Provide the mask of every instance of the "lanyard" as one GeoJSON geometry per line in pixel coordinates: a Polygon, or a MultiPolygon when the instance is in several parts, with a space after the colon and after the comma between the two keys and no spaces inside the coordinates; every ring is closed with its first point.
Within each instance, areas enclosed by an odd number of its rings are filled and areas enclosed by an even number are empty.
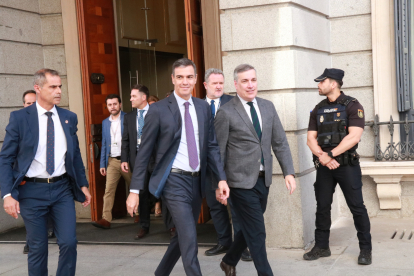
{"type": "MultiPolygon", "coordinates": [[[[119,120],[114,121],[111,122],[111,125],[110,130],[113,136],[113,139],[116,140],[116,134],[119,126],[120,118],[117,119],[119,120]],[[112,128],[112,123],[117,123],[116,126],[115,130],[113,131],[112,132],[113,126],[112,128]]],[[[114,142],[116,141],[111,141],[114,142]]]]}

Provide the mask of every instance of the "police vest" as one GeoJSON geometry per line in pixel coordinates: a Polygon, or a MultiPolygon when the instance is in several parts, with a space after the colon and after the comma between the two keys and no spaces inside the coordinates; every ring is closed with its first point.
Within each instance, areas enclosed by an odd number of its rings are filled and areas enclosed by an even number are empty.
{"type": "Polygon", "coordinates": [[[327,99],[323,100],[316,106],[317,110],[317,115],[318,133],[317,138],[318,144],[321,148],[336,147],[344,138],[348,133],[348,118],[346,110],[347,105],[352,101],[356,101],[354,97],[345,96],[342,100],[337,102],[335,105],[329,104],[327,99]]]}

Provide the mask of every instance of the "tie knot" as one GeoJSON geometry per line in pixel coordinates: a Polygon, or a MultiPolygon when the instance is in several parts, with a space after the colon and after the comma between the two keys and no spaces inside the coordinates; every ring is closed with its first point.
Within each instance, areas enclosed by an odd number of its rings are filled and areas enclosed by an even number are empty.
{"type": "Polygon", "coordinates": [[[215,101],[213,100],[211,100],[211,104],[213,104],[214,106],[215,101]]]}
{"type": "Polygon", "coordinates": [[[48,111],[50,112],[45,112],[46,116],[47,115],[50,119],[53,114],[53,112],[48,111]]]}
{"type": "Polygon", "coordinates": [[[252,109],[253,105],[253,102],[247,102],[247,103],[252,109]]]}
{"type": "Polygon", "coordinates": [[[145,110],[139,110],[139,111],[140,114],[138,115],[142,116],[145,110]]]}
{"type": "Polygon", "coordinates": [[[184,105],[185,105],[185,109],[188,109],[189,107],[190,102],[189,104],[189,102],[185,102],[184,105]]]}

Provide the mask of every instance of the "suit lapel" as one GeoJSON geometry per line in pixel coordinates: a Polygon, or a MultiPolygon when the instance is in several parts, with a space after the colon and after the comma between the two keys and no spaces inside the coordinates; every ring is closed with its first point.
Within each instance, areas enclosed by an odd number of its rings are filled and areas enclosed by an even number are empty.
{"type": "Polygon", "coordinates": [[[72,148],[73,143],[72,142],[72,138],[70,134],[70,123],[68,119],[65,115],[65,114],[64,110],[56,106],[57,113],[58,113],[61,125],[64,131],[67,143],[67,153],[70,153],[70,156],[74,156],[71,154],[73,149],[72,148]]]}
{"type": "Polygon", "coordinates": [[[204,137],[204,120],[205,122],[203,108],[201,104],[196,101],[195,100],[193,96],[193,101],[197,116],[198,125],[199,135],[199,148],[200,152],[203,147],[204,137]]]}
{"type": "Polygon", "coordinates": [[[132,134],[132,136],[133,140],[136,148],[137,144],[136,146],[137,140],[137,111],[138,113],[137,109],[134,109],[134,111],[132,113],[133,118],[132,119],[131,123],[133,124],[133,128],[134,130],[132,134]]]}
{"type": "Polygon", "coordinates": [[[168,106],[171,112],[176,123],[177,123],[178,128],[181,132],[182,122],[181,114],[177,102],[174,95],[172,94],[168,97],[169,103],[169,105],[168,106]]]}
{"type": "Polygon", "coordinates": [[[27,121],[31,132],[33,136],[34,148],[33,146],[34,151],[34,155],[36,154],[38,146],[39,140],[39,125],[38,114],[37,110],[36,103],[35,103],[30,106],[26,108],[27,114],[27,121]]]}
{"type": "Polygon", "coordinates": [[[260,141],[259,137],[258,137],[253,125],[248,115],[247,114],[245,109],[242,103],[238,97],[236,95],[235,104],[235,108],[243,120],[254,136],[258,141],[260,141]]]}

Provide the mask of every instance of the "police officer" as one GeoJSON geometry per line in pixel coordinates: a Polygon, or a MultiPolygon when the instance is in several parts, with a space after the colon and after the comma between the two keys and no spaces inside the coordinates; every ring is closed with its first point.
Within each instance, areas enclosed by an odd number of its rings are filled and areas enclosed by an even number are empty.
{"type": "Polygon", "coordinates": [[[307,144],[312,152],[317,173],[316,180],[314,185],[317,204],[316,218],[315,245],[312,250],[302,256],[306,260],[315,260],[321,257],[327,257],[331,255],[329,247],[329,239],[331,223],[331,206],[336,185],[338,183],[342,190],[349,208],[353,216],[360,248],[360,253],[357,264],[368,265],[372,263],[372,250],[370,228],[370,223],[366,208],[363,202],[361,172],[359,161],[359,156],[356,152],[365,124],[363,107],[356,99],[346,95],[340,90],[344,73],[342,69],[326,69],[321,76],[314,80],[318,83],[319,95],[327,97],[311,111],[307,137],[307,144]]]}

